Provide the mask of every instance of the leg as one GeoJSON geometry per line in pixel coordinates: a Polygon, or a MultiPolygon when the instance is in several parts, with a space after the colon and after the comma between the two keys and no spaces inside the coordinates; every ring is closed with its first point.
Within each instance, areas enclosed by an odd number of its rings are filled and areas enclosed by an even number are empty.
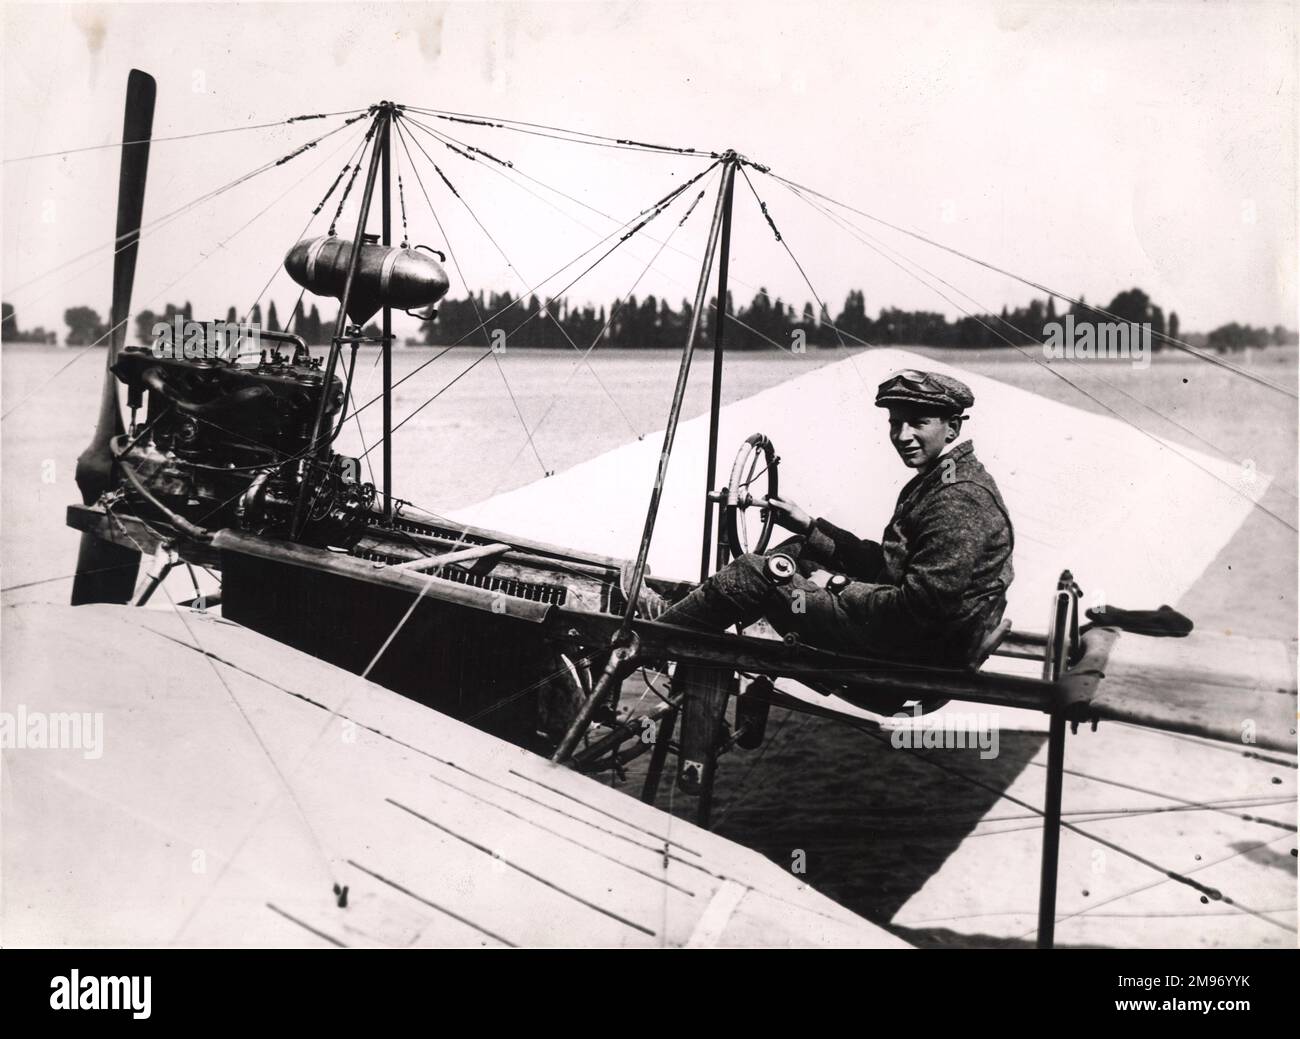
{"type": "Polygon", "coordinates": [[[824,649],[855,653],[866,653],[867,633],[864,624],[851,615],[838,596],[800,575],[796,575],[788,584],[778,586],[778,603],[765,614],[773,627],[783,635],[794,634],[804,643],[824,649]]]}
{"type": "Polygon", "coordinates": [[[736,624],[748,624],[764,616],[783,634],[792,632],[810,644],[832,649],[860,651],[866,637],[861,625],[855,622],[837,596],[797,574],[786,583],[779,584],[767,575],[766,557],[748,553],[733,561],[659,616],[660,622],[718,632],[736,624]]]}
{"type": "Polygon", "coordinates": [[[776,546],[768,549],[764,556],[769,557],[776,554],[783,554],[792,558],[795,562],[800,574],[806,577],[811,576],[813,571],[823,566],[822,561],[818,559],[808,550],[807,539],[802,535],[794,535],[776,546]]]}
{"type": "Polygon", "coordinates": [[[733,625],[750,623],[764,614],[772,599],[774,584],[765,572],[765,557],[750,553],[739,557],[720,570],[659,616],[659,622],[706,630],[722,631],[733,625]]]}

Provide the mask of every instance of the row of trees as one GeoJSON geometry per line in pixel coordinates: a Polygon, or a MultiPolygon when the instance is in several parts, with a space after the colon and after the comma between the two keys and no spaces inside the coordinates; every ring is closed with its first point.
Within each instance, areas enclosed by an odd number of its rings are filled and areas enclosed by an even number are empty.
{"type": "MultiPolygon", "coordinates": [[[[142,345],[153,343],[153,328],[158,322],[171,323],[178,314],[185,320],[195,320],[192,304],[188,301],[179,307],[169,303],[160,314],[146,309],[135,317],[136,341],[142,345]]],[[[317,344],[328,340],[333,333],[336,319],[323,320],[317,305],[312,305],[309,310],[291,315],[292,332],[303,337],[308,344],[317,344]]],[[[287,330],[280,321],[275,302],[271,301],[264,316],[260,304],[255,304],[249,311],[242,313],[229,306],[223,319],[227,325],[235,325],[243,318],[246,323],[276,332],[287,330]]],[[[377,326],[368,326],[375,336],[379,334],[377,326]]]]}
{"type": "Polygon", "coordinates": [[[1231,351],[1239,351],[1248,347],[1264,347],[1274,345],[1296,345],[1298,341],[1297,333],[1279,325],[1270,330],[1262,327],[1258,328],[1233,322],[1216,328],[1206,336],[1205,345],[1220,352],[1231,351]]]}
{"type": "MultiPolygon", "coordinates": [[[[866,344],[919,344],[962,347],[999,346],[1042,340],[1044,322],[1056,317],[1054,301],[1032,303],[1028,308],[950,322],[941,313],[883,309],[875,320],[868,315],[863,292],[851,290],[840,312],[834,316],[806,301],[801,311],[761,289],[748,306],[736,307],[733,295],[727,295],[725,342],[730,350],[758,350],[772,348],[852,346],[866,344]]],[[[429,345],[487,342],[496,329],[504,332],[510,345],[525,348],[563,347],[570,341],[584,348],[599,340],[602,345],[633,349],[680,348],[692,320],[692,303],[683,299],[678,310],[668,300],[649,295],[638,301],[635,295],[598,308],[571,306],[567,299],[518,298],[496,292],[441,303],[437,318],[426,326],[423,341],[429,345]]],[[[705,337],[711,340],[717,316],[717,301],[714,297],[704,318],[705,337]]]]}
{"type": "MultiPolygon", "coordinates": [[[[66,309],[63,317],[68,330],[65,342],[67,346],[83,346],[107,341],[109,328],[106,321],[92,307],[80,306],[66,309]]],[[[185,320],[195,320],[192,304],[187,301],[183,305],[167,304],[163,311],[143,310],[134,317],[135,342],[148,346],[154,342],[154,328],[159,322],[171,324],[178,314],[185,320]]],[[[57,344],[58,334],[40,327],[30,330],[21,330],[12,304],[3,303],[3,339],[7,342],[33,342],[57,344]]],[[[335,321],[323,319],[317,306],[313,306],[298,318],[292,331],[304,337],[309,344],[326,341],[333,332],[335,321]]],[[[246,322],[273,331],[283,331],[275,303],[271,302],[264,317],[260,305],[254,305],[246,315],[246,322]]],[[[229,307],[223,320],[230,325],[238,323],[241,316],[235,307],[229,307]]],[[[368,334],[379,335],[378,327],[372,324],[367,329],[368,334]]]]}
{"type": "MultiPolygon", "coordinates": [[[[951,322],[941,313],[884,308],[872,319],[862,290],[852,290],[834,318],[808,301],[800,311],[761,289],[748,306],[737,307],[730,292],[727,298],[726,346],[732,350],[794,349],[875,344],[913,344],[960,348],[1023,346],[1042,342],[1049,324],[1073,314],[1075,321],[1124,321],[1151,324],[1155,349],[1161,349],[1161,335],[1180,336],[1179,315],[1165,313],[1141,289],[1135,288],[1118,293],[1103,309],[1092,308],[1085,300],[1059,311],[1054,296],[995,314],[969,315],[951,322]]],[[[420,342],[430,346],[507,344],[511,348],[586,348],[598,341],[603,346],[630,349],[681,348],[691,323],[693,306],[684,299],[677,308],[651,294],[638,301],[634,295],[601,307],[571,305],[567,299],[518,298],[506,293],[480,293],[463,299],[442,301],[436,317],[425,324],[420,342]]],[[[1296,333],[1279,326],[1271,330],[1233,323],[1186,339],[1220,352],[1296,343],[1296,333]]],[[[86,345],[106,339],[108,328],[96,310],[83,306],[65,310],[68,346],[86,345]]],[[[135,342],[152,344],[155,323],[194,318],[192,304],[168,304],[162,312],[142,311],[134,319],[135,342]]],[[[316,304],[294,315],[290,330],[319,345],[331,336],[336,318],[323,318],[316,304]]],[[[56,342],[55,334],[42,328],[20,331],[11,305],[4,304],[3,339],[16,342],[56,342]]],[[[273,331],[283,330],[274,301],[264,315],[259,304],[246,313],[247,321],[273,331]]],[[[711,342],[717,317],[716,298],[703,318],[705,341],[711,342]]],[[[243,316],[231,306],[223,319],[233,325],[243,316]]],[[[380,335],[373,321],[365,330],[368,335],[380,335]]]]}
{"type": "Polygon", "coordinates": [[[57,332],[52,331],[48,332],[41,326],[28,330],[21,329],[18,323],[14,308],[10,303],[3,303],[0,327],[3,340],[7,342],[35,342],[53,345],[57,343],[57,332]]]}
{"type": "MultiPolygon", "coordinates": [[[[1103,309],[1089,306],[1084,298],[1059,311],[1055,297],[1032,301],[1026,307],[1002,308],[1000,314],[967,315],[951,323],[942,313],[884,308],[875,319],[869,316],[863,291],[851,290],[835,318],[807,301],[801,311],[761,289],[748,306],[737,308],[730,293],[725,310],[731,317],[724,337],[728,349],[757,350],[771,347],[906,344],[962,348],[1022,346],[1043,342],[1048,325],[1072,314],[1076,323],[1120,321],[1151,325],[1154,350],[1162,349],[1162,336],[1180,338],[1180,321],[1176,312],[1166,313],[1139,288],[1119,292],[1103,309]]],[[[683,344],[692,317],[690,301],[682,300],[679,309],[651,294],[638,302],[635,296],[600,307],[572,307],[566,299],[513,298],[509,293],[480,294],[465,299],[443,301],[436,319],[426,326],[422,342],[429,345],[490,342],[493,331],[502,330],[511,347],[552,348],[572,343],[584,348],[599,340],[604,345],[632,349],[677,348],[683,344]]],[[[1232,324],[1192,338],[1219,351],[1296,343],[1296,334],[1280,326],[1271,331],[1232,324]]],[[[714,298],[704,319],[706,340],[711,342],[718,309],[714,298]]]]}

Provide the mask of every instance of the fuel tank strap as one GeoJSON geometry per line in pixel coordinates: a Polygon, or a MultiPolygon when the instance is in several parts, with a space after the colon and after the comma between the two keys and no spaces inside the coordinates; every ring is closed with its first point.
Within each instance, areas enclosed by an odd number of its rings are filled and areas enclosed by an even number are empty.
{"type": "Polygon", "coordinates": [[[381,268],[380,285],[381,296],[387,297],[389,293],[392,274],[398,259],[402,254],[403,250],[391,250],[386,254],[381,268]]]}
{"type": "Polygon", "coordinates": [[[329,236],[322,236],[313,243],[308,252],[306,259],[306,276],[309,281],[315,279],[316,266],[319,256],[325,244],[330,240],[329,236]]]}

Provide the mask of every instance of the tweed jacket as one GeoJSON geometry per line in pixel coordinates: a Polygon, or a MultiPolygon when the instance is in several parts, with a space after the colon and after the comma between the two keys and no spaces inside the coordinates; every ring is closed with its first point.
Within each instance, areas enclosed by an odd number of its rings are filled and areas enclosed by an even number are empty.
{"type": "Polygon", "coordinates": [[[863,625],[866,646],[887,655],[955,666],[965,665],[987,633],[1000,623],[1012,577],[1013,526],[995,481],[975,456],[972,444],[967,440],[943,455],[929,472],[916,476],[902,488],[892,517],[879,543],[859,538],[824,519],[815,520],[806,538],[805,556],[851,578],[839,598],[854,619],[863,625]]]}

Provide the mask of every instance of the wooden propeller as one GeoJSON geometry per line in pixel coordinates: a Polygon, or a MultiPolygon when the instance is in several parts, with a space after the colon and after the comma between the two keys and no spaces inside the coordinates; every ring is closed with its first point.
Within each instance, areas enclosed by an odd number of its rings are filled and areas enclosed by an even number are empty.
{"type": "MultiPolygon", "coordinates": [[[[128,79],[121,154],[109,342],[98,419],[92,441],[78,458],[75,478],[85,504],[93,504],[111,485],[112,458],[110,440],[125,431],[114,376],[110,370],[126,341],[145,190],[156,93],[156,81],[148,74],[133,68],[128,79]]],[[[71,600],[73,605],[99,602],[124,603],[131,600],[140,562],[140,554],[87,534],[82,534],[71,600]]]]}

